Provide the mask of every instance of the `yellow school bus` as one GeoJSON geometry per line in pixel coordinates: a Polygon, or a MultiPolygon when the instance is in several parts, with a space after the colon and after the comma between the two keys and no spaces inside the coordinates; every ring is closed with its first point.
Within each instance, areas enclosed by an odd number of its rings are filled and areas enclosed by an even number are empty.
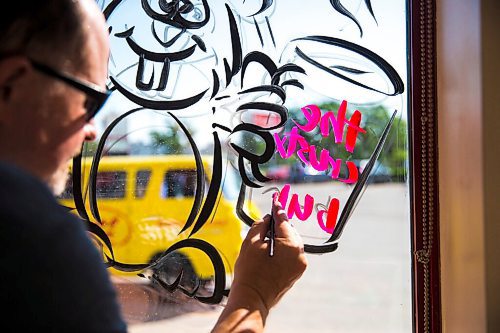
{"type": "MultiPolygon", "coordinates": [[[[188,237],[193,226],[180,233],[187,220],[194,202],[197,175],[195,160],[192,155],[165,155],[161,156],[106,156],[100,160],[96,181],[96,200],[103,228],[111,241],[116,261],[129,264],[150,263],[173,244],[188,237]]],[[[227,168],[224,174],[223,186],[216,204],[216,210],[202,228],[190,237],[204,240],[213,245],[222,257],[227,273],[232,274],[242,241],[248,228],[236,215],[236,202],[239,190],[239,179],[233,169],[227,168]]],[[[201,250],[184,248],[175,252],[183,256],[184,266],[188,263],[190,269],[201,279],[209,279],[214,273],[213,267],[207,256],[201,250]]],[[[88,185],[88,177],[91,165],[91,159],[83,161],[82,185],[85,204],[90,217],[88,185]]],[[[68,207],[75,207],[72,192],[71,178],[59,200],[61,204],[68,207]]],[[[211,156],[202,156],[205,174],[205,195],[208,190],[211,177],[211,156]]],[[[260,217],[260,213],[256,207],[248,203],[245,208],[248,214],[254,218],[260,217]]],[[[126,273],[110,267],[111,273],[119,275],[137,275],[138,272],[126,273]]]]}

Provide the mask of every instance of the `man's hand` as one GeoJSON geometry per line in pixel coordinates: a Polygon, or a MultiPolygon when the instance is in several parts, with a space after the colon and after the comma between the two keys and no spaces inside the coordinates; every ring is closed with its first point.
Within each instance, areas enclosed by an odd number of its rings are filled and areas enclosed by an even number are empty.
{"type": "Polygon", "coordinates": [[[235,274],[227,304],[212,332],[262,332],[269,311],[293,285],[300,277],[306,268],[307,262],[304,252],[303,245],[300,235],[289,222],[286,213],[276,199],[273,203],[273,212],[275,224],[275,241],[274,256],[269,256],[269,241],[264,240],[270,229],[271,216],[267,215],[262,220],[254,222],[242,245],[240,253],[235,265],[235,274]]]}

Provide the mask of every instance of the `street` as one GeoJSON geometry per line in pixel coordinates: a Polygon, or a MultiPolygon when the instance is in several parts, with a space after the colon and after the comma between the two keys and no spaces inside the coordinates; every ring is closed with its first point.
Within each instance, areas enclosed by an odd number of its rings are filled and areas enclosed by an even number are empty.
{"type": "MultiPolygon", "coordinates": [[[[266,327],[267,333],[290,332],[324,333],[329,332],[362,333],[369,332],[412,332],[410,223],[409,214],[409,197],[406,184],[399,183],[369,184],[357,205],[339,241],[339,247],[335,252],[320,255],[308,254],[308,268],[303,276],[270,314],[266,327]]],[[[183,332],[210,332],[223,306],[204,306],[191,303],[191,309],[167,315],[157,320],[144,322],[140,320],[130,321],[130,333],[183,332]]],[[[342,184],[329,182],[325,183],[292,184],[291,190],[302,198],[308,193],[324,204],[329,195],[338,198],[343,204],[353,187],[342,184]]],[[[296,225],[301,233],[311,237],[304,237],[304,242],[313,241],[317,233],[311,236],[309,231],[313,226],[318,230],[315,213],[306,221],[297,221],[296,225]]],[[[262,188],[253,192],[252,199],[263,212],[269,211],[270,203],[270,193],[261,194],[262,188]]],[[[169,304],[170,307],[181,309],[183,304],[169,304]]]]}

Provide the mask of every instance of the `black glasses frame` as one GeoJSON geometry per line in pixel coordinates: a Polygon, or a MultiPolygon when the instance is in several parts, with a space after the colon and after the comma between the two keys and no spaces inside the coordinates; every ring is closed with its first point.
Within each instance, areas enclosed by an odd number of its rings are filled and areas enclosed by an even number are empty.
{"type": "Polygon", "coordinates": [[[89,121],[100,111],[111,94],[111,90],[102,88],[92,83],[84,81],[64,72],[58,71],[48,66],[30,58],[28,58],[34,69],[44,74],[60,80],[80,91],[86,94],[87,98],[85,102],[86,116],[86,120],[89,121]]]}

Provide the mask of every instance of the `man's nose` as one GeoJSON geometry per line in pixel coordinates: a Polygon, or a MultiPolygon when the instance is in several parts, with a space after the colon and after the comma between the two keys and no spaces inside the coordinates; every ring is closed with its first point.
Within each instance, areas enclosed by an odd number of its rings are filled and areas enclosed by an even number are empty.
{"type": "Polygon", "coordinates": [[[84,129],[85,137],[85,141],[93,141],[96,139],[97,135],[97,133],[95,125],[95,120],[92,119],[85,124],[84,129]]]}

